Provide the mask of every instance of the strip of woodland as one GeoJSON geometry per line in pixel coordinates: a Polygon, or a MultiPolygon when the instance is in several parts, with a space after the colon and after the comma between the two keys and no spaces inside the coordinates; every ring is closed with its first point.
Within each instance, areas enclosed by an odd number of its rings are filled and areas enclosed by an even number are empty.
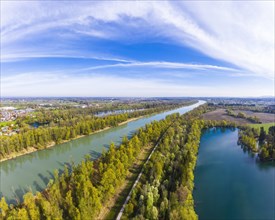
{"type": "Polygon", "coordinates": [[[139,130],[137,134],[132,137],[129,141],[125,138],[120,146],[117,149],[114,144],[111,144],[109,150],[102,155],[97,161],[92,162],[89,157],[76,167],[73,163],[70,167],[65,167],[64,172],[60,176],[56,170],[54,173],[55,178],[48,185],[47,189],[34,195],[30,192],[24,195],[23,202],[16,205],[12,205],[8,206],[3,196],[0,203],[1,214],[1,218],[6,219],[96,219],[97,215],[104,204],[115,192],[116,190],[124,180],[135,158],[144,146],[151,144],[155,144],[158,139],[171,123],[172,117],[167,117],[166,120],[151,123],[144,128],[139,130]]]}
{"type": "Polygon", "coordinates": [[[200,110],[199,109],[180,117],[177,118],[169,129],[156,150],[145,167],[144,172],[127,205],[122,219],[196,219],[198,218],[194,210],[194,203],[192,195],[194,184],[194,170],[196,163],[200,139],[202,129],[204,125],[204,122],[196,117],[200,110]]]}
{"type": "Polygon", "coordinates": [[[168,110],[178,107],[178,105],[168,105],[166,106],[158,106],[160,107],[135,112],[116,115],[111,115],[104,117],[97,117],[90,115],[81,116],[77,117],[72,117],[71,119],[61,120],[61,119],[57,122],[52,124],[52,125],[35,128],[26,127],[22,129],[21,128],[19,133],[11,136],[0,136],[0,160],[8,157],[15,152],[23,152],[27,151],[31,147],[39,150],[47,148],[47,146],[52,145],[58,144],[75,138],[84,135],[88,135],[96,131],[101,130],[105,128],[117,126],[118,124],[126,121],[130,119],[135,118],[146,115],[168,110]]]}

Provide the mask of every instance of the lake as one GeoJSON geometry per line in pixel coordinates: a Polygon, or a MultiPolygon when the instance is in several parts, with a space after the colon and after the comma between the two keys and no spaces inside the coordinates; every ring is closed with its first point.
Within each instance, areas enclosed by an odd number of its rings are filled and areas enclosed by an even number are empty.
{"type": "Polygon", "coordinates": [[[178,113],[183,114],[205,103],[205,101],[200,101],[197,103],[192,105],[161,113],[149,116],[130,122],[126,124],[84,137],[65,143],[53,147],[48,149],[21,156],[11,160],[4,161],[0,163],[1,180],[0,197],[5,196],[8,203],[15,203],[15,194],[18,199],[22,199],[22,195],[31,189],[34,192],[43,190],[47,185],[50,179],[53,179],[53,171],[56,169],[62,171],[65,164],[73,162],[77,164],[83,160],[85,155],[90,154],[94,160],[99,157],[103,150],[108,150],[109,145],[112,141],[117,145],[119,145],[124,135],[125,136],[131,137],[138,129],[155,120],[159,120],[164,119],[168,114],[178,113]]]}
{"type": "Polygon", "coordinates": [[[213,128],[205,131],[202,135],[195,174],[195,187],[194,192],[195,210],[201,220],[207,219],[216,220],[228,219],[257,220],[268,220],[275,219],[275,188],[275,163],[260,163],[256,161],[256,156],[237,145],[238,135],[238,129],[231,129],[213,128]]]}

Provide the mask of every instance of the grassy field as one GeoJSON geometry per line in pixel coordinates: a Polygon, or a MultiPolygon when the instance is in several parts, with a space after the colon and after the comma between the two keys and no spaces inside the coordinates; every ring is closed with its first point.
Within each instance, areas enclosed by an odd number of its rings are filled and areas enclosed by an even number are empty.
{"type": "Polygon", "coordinates": [[[0,122],[0,127],[8,126],[12,124],[15,124],[17,122],[13,121],[3,121],[5,122],[0,122]]]}
{"type": "Polygon", "coordinates": [[[269,128],[269,127],[274,126],[275,126],[275,125],[274,121],[273,123],[269,123],[259,124],[249,124],[249,126],[255,128],[259,128],[264,127],[264,129],[267,133],[269,128]]]}
{"type": "MultiPolygon", "coordinates": [[[[203,119],[208,120],[213,120],[222,121],[222,120],[234,122],[239,125],[243,125],[252,124],[250,123],[252,122],[247,119],[243,118],[239,118],[231,116],[227,114],[226,109],[220,108],[214,110],[203,114],[203,119]]],[[[246,111],[240,111],[242,112],[251,117],[255,116],[259,119],[262,124],[255,124],[257,128],[259,125],[260,127],[266,125],[264,124],[268,124],[272,125],[272,123],[274,123],[275,118],[275,114],[259,112],[246,111]]],[[[235,111],[236,113],[241,112],[239,111],[235,111]]]]}
{"type": "Polygon", "coordinates": [[[226,109],[216,109],[216,110],[208,112],[203,114],[203,119],[206,120],[213,120],[222,121],[222,120],[234,122],[239,125],[243,125],[251,123],[251,122],[246,119],[242,118],[237,118],[230,116],[226,113],[226,109]]]}

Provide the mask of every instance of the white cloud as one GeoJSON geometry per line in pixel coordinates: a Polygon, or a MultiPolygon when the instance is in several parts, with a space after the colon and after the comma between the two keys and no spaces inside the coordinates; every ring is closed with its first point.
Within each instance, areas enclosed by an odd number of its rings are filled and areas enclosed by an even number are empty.
{"type": "MultiPolygon", "coordinates": [[[[200,1],[194,2],[184,1],[156,2],[104,1],[100,2],[88,1],[67,2],[21,1],[1,1],[1,46],[3,50],[2,57],[12,59],[25,57],[37,56],[42,58],[45,54],[43,46],[36,45],[36,50],[30,51],[24,47],[24,41],[29,38],[39,38],[52,29],[52,40],[58,45],[63,43],[57,36],[61,34],[56,30],[62,30],[72,37],[77,38],[81,34],[102,38],[110,38],[116,40],[128,40],[141,37],[137,35],[132,35],[127,32],[132,29],[140,30],[140,34],[150,34],[154,37],[165,36],[181,44],[190,46],[212,57],[226,61],[246,70],[244,73],[255,73],[270,79],[274,79],[274,1],[268,1],[243,1],[200,1]]],[[[76,51],[70,51],[70,45],[65,45],[68,50],[61,54],[56,54],[56,48],[52,47],[47,52],[47,56],[81,56],[81,54],[75,55],[76,51]]],[[[165,63],[158,63],[154,64],[172,68],[181,68],[184,66],[165,63]]],[[[121,66],[146,65],[151,66],[155,63],[141,64],[137,63],[129,64],[116,64],[121,66]]]]}
{"type": "Polygon", "coordinates": [[[24,74],[3,78],[2,95],[5,96],[11,96],[20,94],[20,96],[56,96],[56,90],[59,96],[155,96],[164,95],[166,96],[183,95],[192,87],[167,85],[166,83],[155,81],[136,79],[129,79],[121,77],[105,76],[89,76],[75,77],[58,74],[38,74],[24,74]],[[17,91],[13,90],[17,87],[17,91]],[[126,90],[128,94],[124,94],[126,90]]]}
{"type": "Polygon", "coordinates": [[[81,69],[84,70],[93,70],[110,68],[121,67],[127,67],[125,68],[132,67],[145,67],[158,68],[177,69],[185,69],[204,70],[210,69],[214,70],[231,71],[236,71],[236,69],[225,67],[212,65],[194,64],[185,63],[169,62],[162,61],[152,62],[144,62],[130,61],[127,63],[122,63],[106,65],[94,66],[89,68],[81,69]]]}
{"type": "Polygon", "coordinates": [[[191,41],[190,45],[213,57],[222,59],[251,71],[270,78],[274,78],[274,1],[253,1],[255,2],[237,1],[233,2],[227,1],[213,1],[211,2],[193,2],[195,3],[186,2],[184,6],[191,11],[192,18],[197,22],[202,30],[207,34],[209,42],[200,39],[201,34],[197,34],[196,38],[193,43],[191,41]]]}
{"type": "Polygon", "coordinates": [[[45,53],[37,51],[36,52],[32,51],[34,52],[24,53],[19,53],[5,54],[1,55],[1,61],[4,62],[11,62],[18,61],[26,59],[35,58],[68,58],[87,59],[100,60],[109,61],[113,61],[123,63],[133,62],[133,60],[125,59],[119,57],[115,57],[110,55],[102,55],[96,54],[98,55],[88,54],[78,54],[72,51],[71,55],[68,51],[58,51],[55,53],[45,53]]]}
{"type": "Polygon", "coordinates": [[[40,72],[38,73],[28,73],[11,76],[7,76],[2,78],[1,94],[3,97],[8,96],[30,96],[34,97],[41,96],[110,96],[133,97],[137,96],[150,97],[162,96],[169,97],[180,96],[178,97],[189,96],[240,96],[244,97],[259,96],[259,94],[268,95],[272,95],[268,87],[260,87],[255,86],[255,83],[248,85],[248,89],[244,90],[242,85],[235,85],[233,90],[229,84],[228,86],[220,85],[211,86],[201,85],[199,81],[195,85],[186,83],[185,85],[174,82],[166,83],[168,82],[160,79],[134,79],[122,77],[118,77],[103,75],[80,75],[74,76],[58,73],[60,74],[51,74],[40,72]],[[255,91],[252,94],[251,91],[255,91]]]}

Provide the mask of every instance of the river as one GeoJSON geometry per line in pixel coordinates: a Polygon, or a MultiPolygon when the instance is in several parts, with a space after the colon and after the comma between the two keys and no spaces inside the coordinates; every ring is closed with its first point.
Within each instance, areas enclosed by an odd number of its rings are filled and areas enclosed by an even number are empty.
{"type": "Polygon", "coordinates": [[[104,117],[110,115],[115,115],[119,114],[130,113],[140,111],[146,110],[143,108],[141,109],[133,109],[119,110],[107,111],[99,112],[95,114],[94,115],[98,117],[104,117]]]}
{"type": "Polygon", "coordinates": [[[15,198],[22,199],[22,195],[31,189],[34,192],[43,190],[47,185],[50,179],[53,179],[53,171],[56,169],[63,170],[65,164],[73,162],[77,164],[83,159],[85,155],[90,154],[94,160],[99,157],[103,149],[108,150],[109,144],[113,141],[117,146],[121,141],[123,136],[131,137],[138,129],[155,120],[159,120],[164,119],[168,114],[178,113],[183,114],[205,103],[205,101],[200,101],[197,103],[192,105],[161,113],[145,117],[120,126],[116,127],[97,133],[77,139],[73,140],[69,142],[57,145],[51,148],[18,157],[14,159],[1,162],[0,165],[0,178],[1,182],[0,189],[0,197],[5,196],[7,203],[15,203],[15,198]]]}
{"type": "Polygon", "coordinates": [[[202,134],[201,141],[195,174],[195,187],[194,191],[195,211],[199,215],[199,219],[224,220],[222,219],[239,220],[268,220],[275,219],[275,188],[275,163],[260,163],[256,161],[256,156],[237,145],[238,135],[238,129],[227,129],[209,129],[202,134]]]}

